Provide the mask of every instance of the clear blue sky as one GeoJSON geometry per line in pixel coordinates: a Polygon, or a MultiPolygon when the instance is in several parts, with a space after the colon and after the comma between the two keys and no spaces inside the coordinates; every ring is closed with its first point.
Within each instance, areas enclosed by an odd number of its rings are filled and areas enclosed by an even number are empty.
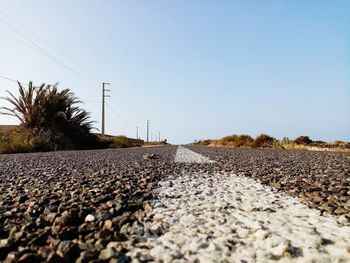
{"type": "MultiPolygon", "coordinates": [[[[60,82],[60,88],[69,88],[85,101],[85,106],[100,127],[100,90],[102,81],[111,82],[111,96],[107,102],[131,124],[119,119],[108,107],[106,131],[111,134],[124,134],[135,137],[135,127],[129,124],[140,126],[140,136],[145,137],[146,120],[151,119],[151,131],[155,134],[160,130],[163,137],[174,143],[187,143],[196,139],[219,138],[226,135],[243,133],[255,136],[261,133],[267,133],[278,138],[308,135],[312,138],[332,141],[338,139],[350,141],[350,1],[297,0],[231,1],[178,0],[174,1],[131,1],[63,0],[57,1],[35,0],[0,0],[0,10],[13,18],[91,71],[87,71],[66,58],[27,32],[1,13],[0,18],[14,26],[56,58],[89,80],[84,80],[55,61],[31,48],[8,33],[20,36],[0,20],[0,75],[26,82],[32,79],[36,84],[60,82]]],[[[16,84],[0,79],[0,95],[4,96],[6,89],[16,92],[16,84]]],[[[14,123],[13,119],[1,116],[0,124],[14,123]]]]}

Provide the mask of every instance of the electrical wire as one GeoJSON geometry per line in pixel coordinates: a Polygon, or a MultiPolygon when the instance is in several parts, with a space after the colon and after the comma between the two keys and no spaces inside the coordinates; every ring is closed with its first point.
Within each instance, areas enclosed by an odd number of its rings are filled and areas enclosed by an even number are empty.
{"type": "Polygon", "coordinates": [[[127,124],[132,127],[135,128],[138,126],[136,125],[135,125],[126,120],[125,118],[116,111],[107,103],[105,103],[107,106],[112,112],[113,113],[117,116],[127,124]]]}
{"type": "MultiPolygon", "coordinates": [[[[19,35],[23,38],[22,39],[12,33],[1,27],[0,28],[2,30],[9,35],[24,44],[35,50],[41,54],[51,59],[62,66],[76,75],[80,78],[89,83],[89,80],[84,76],[61,61],[54,56],[49,53],[48,51],[32,40],[9,23],[4,20],[0,17],[0,22],[5,25],[6,25],[19,35]]],[[[93,72],[70,57],[36,34],[23,25],[18,22],[7,14],[0,10],[0,13],[13,21],[18,25],[25,29],[30,34],[46,44],[48,46],[67,58],[72,62],[82,68],[96,76],[93,72]]],[[[117,116],[127,124],[132,127],[136,128],[137,126],[131,123],[115,110],[106,102],[107,107],[117,116]]],[[[4,76],[0,76],[2,78],[12,82],[18,82],[15,80],[4,76]]],[[[86,100],[84,101],[97,102],[101,102],[94,100],[86,100]]]]}
{"type": "MultiPolygon", "coordinates": [[[[106,104],[107,106],[111,111],[114,114],[123,121],[130,126],[134,128],[135,128],[138,126],[131,123],[125,118],[120,114],[111,106],[107,103],[106,104]]],[[[26,84],[22,84],[22,83],[18,81],[7,77],[2,75],[0,75],[0,78],[16,83],[21,83],[21,85],[25,85],[28,86],[26,84]]],[[[101,103],[101,101],[96,100],[84,99],[80,99],[83,101],[98,103],[101,103]]]]}
{"type": "Polygon", "coordinates": [[[32,48],[38,52],[54,61],[65,68],[73,73],[83,80],[87,82],[89,82],[89,80],[84,76],[67,65],[59,60],[55,57],[50,54],[43,48],[38,45],[38,44],[31,40],[26,36],[19,31],[8,23],[0,18],[0,22],[1,22],[9,27],[15,32],[20,35],[23,39],[18,38],[17,36],[9,32],[3,28],[1,29],[5,32],[28,46],[32,48]],[[27,42],[24,41],[29,41],[27,42]],[[27,43],[29,42],[30,44],[27,43]]]}
{"type": "Polygon", "coordinates": [[[17,81],[13,79],[3,76],[0,75],[0,78],[13,82],[17,83],[17,81]]]}
{"type": "Polygon", "coordinates": [[[10,81],[15,83],[19,83],[23,86],[28,86],[28,85],[21,82],[7,77],[0,75],[0,78],[10,81]]]}
{"type": "Polygon", "coordinates": [[[49,42],[37,34],[32,31],[27,27],[15,19],[4,12],[5,11],[0,10],[0,14],[1,14],[11,20],[17,25],[24,29],[27,32],[45,44],[52,49],[59,53],[67,59],[74,63],[76,65],[93,75],[94,75],[94,77],[100,81],[103,79],[90,69],[84,65],[83,65],[64,52],[59,49],[49,42]]]}

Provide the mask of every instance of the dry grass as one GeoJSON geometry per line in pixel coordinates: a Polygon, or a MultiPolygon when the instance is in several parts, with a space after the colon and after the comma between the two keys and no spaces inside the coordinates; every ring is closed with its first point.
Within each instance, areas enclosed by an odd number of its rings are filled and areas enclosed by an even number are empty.
{"type": "MultiPolygon", "coordinates": [[[[63,150],[52,147],[52,143],[44,136],[34,136],[27,131],[22,129],[15,129],[13,130],[9,130],[5,132],[0,132],[0,154],[18,153],[37,152],[57,150],[63,150]]],[[[140,147],[145,143],[141,140],[132,139],[125,136],[103,136],[95,134],[92,143],[93,147],[91,149],[115,148],[119,148],[140,147]]],[[[75,148],[71,147],[66,149],[67,150],[75,148]]]]}
{"type": "Polygon", "coordinates": [[[0,133],[0,154],[13,153],[14,153],[32,152],[35,148],[33,139],[34,138],[30,139],[28,134],[23,132],[20,132],[16,130],[8,130],[8,131],[0,133]]]}
{"type": "Polygon", "coordinates": [[[270,136],[265,134],[261,134],[254,139],[248,135],[233,135],[224,137],[221,139],[209,139],[196,141],[194,144],[198,145],[207,146],[231,147],[242,148],[272,148],[276,149],[299,150],[322,151],[335,151],[350,152],[350,143],[345,142],[341,141],[337,141],[333,143],[328,143],[321,141],[313,141],[307,136],[301,136],[294,140],[289,140],[291,139],[285,137],[281,140],[278,140],[270,136]]]}
{"type": "Polygon", "coordinates": [[[169,144],[165,141],[159,141],[161,142],[157,141],[151,141],[147,142],[144,142],[144,146],[159,146],[166,145],[169,144]]]}
{"type": "Polygon", "coordinates": [[[102,136],[101,134],[96,134],[101,143],[105,146],[101,148],[125,148],[136,147],[140,147],[144,145],[144,141],[142,140],[130,138],[126,136],[122,135],[114,136],[110,135],[106,135],[102,136]]]}
{"type": "Polygon", "coordinates": [[[136,147],[140,147],[144,145],[144,144],[143,140],[139,140],[126,137],[126,136],[121,135],[119,136],[114,136],[113,139],[112,148],[125,148],[136,147]]]}

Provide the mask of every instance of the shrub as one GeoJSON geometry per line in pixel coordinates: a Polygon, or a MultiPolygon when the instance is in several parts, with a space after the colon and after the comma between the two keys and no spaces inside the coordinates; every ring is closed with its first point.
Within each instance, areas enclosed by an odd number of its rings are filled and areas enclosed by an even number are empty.
{"type": "Polygon", "coordinates": [[[253,147],[256,148],[273,148],[275,144],[276,139],[270,136],[265,134],[260,134],[262,135],[257,136],[253,143],[253,147]]]}
{"type": "MultiPolygon", "coordinates": [[[[163,140],[165,141],[156,141],[142,142],[142,144],[146,146],[156,146],[165,145],[169,144],[167,142],[167,140],[163,140]]],[[[137,143],[136,141],[136,144],[140,144],[141,143],[137,143]]],[[[135,142],[133,143],[134,145],[135,143],[135,142]]],[[[136,139],[131,139],[134,140],[136,139]]],[[[143,146],[141,145],[139,145],[141,146],[143,146]]]]}
{"type": "MultiPolygon", "coordinates": [[[[144,145],[144,141],[139,139],[135,139],[129,138],[123,135],[119,135],[121,136],[112,136],[112,142],[110,146],[110,147],[115,148],[121,148],[138,147],[144,145]]],[[[158,145],[161,143],[155,142],[151,142],[153,143],[149,145],[158,145]]]]}
{"type": "Polygon", "coordinates": [[[232,135],[230,136],[223,137],[221,141],[220,141],[222,145],[225,145],[237,147],[251,147],[254,140],[253,138],[248,135],[232,135]]]}
{"type": "Polygon", "coordinates": [[[294,140],[295,143],[301,145],[310,145],[313,141],[307,136],[300,136],[294,140]]]}
{"type": "Polygon", "coordinates": [[[126,136],[120,135],[122,136],[117,136],[113,138],[113,142],[112,147],[115,148],[124,148],[131,147],[131,144],[129,140],[126,136]]]}
{"type": "MultiPolygon", "coordinates": [[[[89,113],[77,106],[80,102],[74,94],[67,89],[60,91],[57,89],[57,85],[47,85],[43,84],[38,87],[33,86],[31,81],[26,89],[19,82],[19,96],[17,99],[11,92],[7,91],[10,96],[3,98],[12,104],[12,108],[2,107],[2,114],[13,116],[20,120],[19,130],[26,138],[25,143],[31,146],[33,150],[52,150],[81,149],[94,148],[98,147],[98,141],[97,136],[90,133],[92,126],[89,113]]],[[[22,151],[20,146],[18,151],[22,151]]],[[[12,138],[14,144],[15,138],[12,138]]]]}
{"type": "Polygon", "coordinates": [[[314,141],[309,144],[310,145],[320,147],[325,147],[327,146],[327,142],[320,140],[316,140],[318,141],[314,141]]]}
{"type": "Polygon", "coordinates": [[[30,135],[23,132],[14,131],[10,133],[4,133],[0,134],[0,153],[4,153],[23,152],[31,152],[34,148],[30,141],[28,135],[30,135]]]}
{"type": "Polygon", "coordinates": [[[196,145],[197,144],[198,145],[207,146],[211,144],[211,140],[207,139],[208,140],[201,140],[197,141],[196,145]]]}
{"type": "Polygon", "coordinates": [[[295,143],[287,137],[283,137],[281,141],[282,144],[290,144],[295,143]]]}
{"type": "Polygon", "coordinates": [[[251,147],[253,142],[254,142],[254,140],[251,136],[247,135],[239,135],[236,140],[235,145],[237,147],[251,147]]]}
{"type": "Polygon", "coordinates": [[[236,135],[231,135],[229,136],[224,137],[223,136],[222,141],[228,142],[231,142],[236,140],[238,136],[236,135]]]}

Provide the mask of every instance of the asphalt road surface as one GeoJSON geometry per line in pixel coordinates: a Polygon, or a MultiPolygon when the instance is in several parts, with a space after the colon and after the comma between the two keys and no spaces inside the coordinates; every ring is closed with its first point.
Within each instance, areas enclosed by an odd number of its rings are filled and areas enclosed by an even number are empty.
{"type": "Polygon", "coordinates": [[[344,153],[214,148],[190,146],[165,146],[161,147],[7,155],[0,155],[0,261],[9,262],[259,262],[350,262],[350,155],[344,153]]]}

